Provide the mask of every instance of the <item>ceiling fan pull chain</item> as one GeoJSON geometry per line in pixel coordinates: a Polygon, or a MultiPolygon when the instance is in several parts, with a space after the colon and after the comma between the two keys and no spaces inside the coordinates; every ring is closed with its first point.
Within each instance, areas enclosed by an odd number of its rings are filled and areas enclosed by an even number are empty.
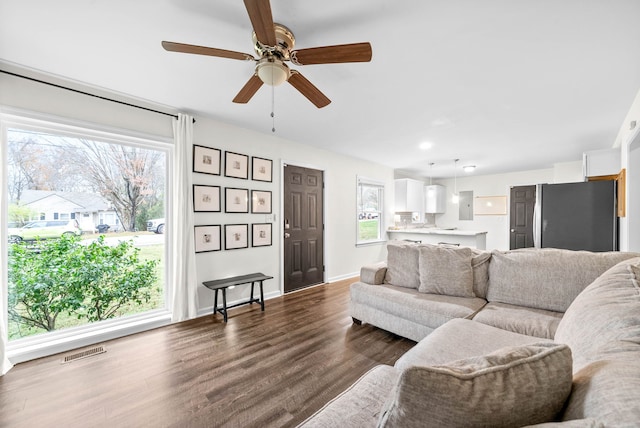
{"type": "Polygon", "coordinates": [[[272,122],[272,133],[275,133],[275,112],[274,114],[275,108],[275,99],[274,101],[275,95],[275,87],[273,86],[271,86],[272,90],[272,110],[271,114],[272,122]]]}

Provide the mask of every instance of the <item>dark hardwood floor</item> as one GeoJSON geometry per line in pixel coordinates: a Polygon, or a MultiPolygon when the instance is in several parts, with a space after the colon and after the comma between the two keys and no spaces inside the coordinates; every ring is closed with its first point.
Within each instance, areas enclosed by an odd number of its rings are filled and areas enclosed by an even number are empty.
{"type": "Polygon", "coordinates": [[[295,426],[345,389],[369,369],[379,364],[391,364],[416,343],[368,325],[354,326],[348,314],[348,286],[355,280],[351,279],[305,290],[267,301],[264,313],[258,305],[245,306],[230,310],[229,322],[224,324],[221,316],[208,316],[102,343],[108,352],[65,364],[61,363],[66,353],[16,365],[10,372],[0,379],[0,427],[268,427],[295,426]]]}

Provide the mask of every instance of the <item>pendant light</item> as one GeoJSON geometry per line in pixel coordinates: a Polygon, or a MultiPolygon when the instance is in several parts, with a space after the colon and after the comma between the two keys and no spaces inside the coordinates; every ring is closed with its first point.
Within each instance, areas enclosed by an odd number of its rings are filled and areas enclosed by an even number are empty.
{"type": "Polygon", "coordinates": [[[457,190],[457,164],[459,160],[460,159],[454,159],[454,190],[453,194],[452,201],[455,205],[459,203],[459,196],[457,190]]]}
{"type": "Polygon", "coordinates": [[[430,185],[434,184],[432,183],[433,173],[432,174],[433,167],[435,164],[434,162],[430,162],[429,165],[430,169],[429,170],[429,185],[430,185]]]}

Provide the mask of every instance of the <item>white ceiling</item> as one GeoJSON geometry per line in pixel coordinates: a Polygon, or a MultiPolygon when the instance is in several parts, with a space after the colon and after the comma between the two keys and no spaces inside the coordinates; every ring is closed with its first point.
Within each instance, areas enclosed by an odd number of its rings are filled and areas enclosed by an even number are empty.
{"type": "MultiPolygon", "coordinates": [[[[315,1],[271,0],[274,20],[289,27],[296,36],[296,48],[371,41],[374,56],[371,63],[294,66],[333,101],[329,106],[319,110],[287,83],[275,88],[275,128],[279,137],[370,160],[417,175],[452,176],[455,157],[460,159],[458,167],[475,163],[477,175],[552,167],[554,163],[580,160],[583,151],[611,147],[640,85],[640,0],[329,0],[315,1]],[[417,148],[424,140],[433,143],[430,151],[417,148]]],[[[247,106],[230,102],[253,73],[253,62],[168,52],[159,43],[164,40],[214,47],[253,54],[250,23],[242,0],[64,0],[0,0],[0,60],[74,80],[262,132],[271,134],[272,87],[263,86],[247,106]]]]}

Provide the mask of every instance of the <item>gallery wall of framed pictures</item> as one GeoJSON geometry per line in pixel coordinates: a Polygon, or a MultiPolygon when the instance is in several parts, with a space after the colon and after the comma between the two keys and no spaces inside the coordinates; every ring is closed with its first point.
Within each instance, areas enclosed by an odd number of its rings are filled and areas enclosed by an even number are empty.
{"type": "MultiPolygon", "coordinates": [[[[204,184],[193,184],[193,211],[199,213],[252,214],[273,214],[272,191],[250,186],[227,186],[204,184]]],[[[247,183],[253,182],[262,187],[267,183],[273,183],[273,161],[269,159],[198,145],[193,145],[193,173],[243,180],[247,183]]],[[[204,224],[194,226],[194,232],[196,253],[243,249],[251,247],[263,247],[272,245],[273,237],[272,233],[273,227],[272,223],[258,222],[231,222],[227,224],[204,224]]],[[[234,216],[238,219],[246,219],[246,217],[234,216]]]]}

